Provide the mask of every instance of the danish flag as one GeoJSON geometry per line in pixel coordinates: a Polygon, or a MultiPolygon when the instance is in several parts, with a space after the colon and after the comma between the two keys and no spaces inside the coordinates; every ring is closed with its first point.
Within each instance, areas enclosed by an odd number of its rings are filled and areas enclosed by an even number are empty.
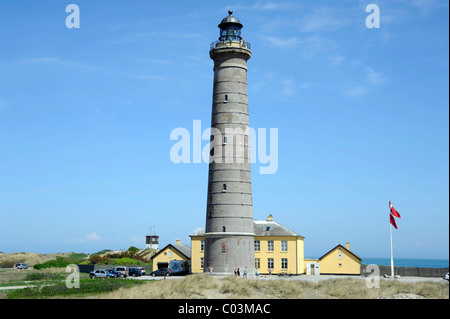
{"type": "Polygon", "coordinates": [[[390,200],[389,199],[390,215],[390,223],[398,230],[395,220],[394,216],[395,217],[401,218],[400,214],[398,213],[392,205],[390,200]]]}

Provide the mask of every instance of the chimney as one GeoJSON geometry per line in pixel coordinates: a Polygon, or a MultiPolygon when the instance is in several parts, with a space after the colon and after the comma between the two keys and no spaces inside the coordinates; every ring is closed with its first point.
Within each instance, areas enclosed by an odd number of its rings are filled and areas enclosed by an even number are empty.
{"type": "Polygon", "coordinates": [[[181,242],[178,238],[176,241],[176,245],[181,245],[181,242]]]}
{"type": "Polygon", "coordinates": [[[271,213],[268,217],[267,221],[273,221],[273,217],[271,213]]]}
{"type": "Polygon", "coordinates": [[[350,251],[350,244],[348,241],[345,245],[345,248],[350,251]]]}

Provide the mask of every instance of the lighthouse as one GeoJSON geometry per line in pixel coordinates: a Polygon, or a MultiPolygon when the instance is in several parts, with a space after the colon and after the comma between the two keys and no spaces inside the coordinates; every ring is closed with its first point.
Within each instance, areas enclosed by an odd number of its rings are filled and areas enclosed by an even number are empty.
{"type": "Polygon", "coordinates": [[[220,30],[219,39],[211,44],[209,54],[214,63],[214,75],[211,124],[211,145],[206,216],[204,271],[209,272],[212,266],[214,275],[227,275],[232,274],[236,268],[240,268],[241,274],[246,267],[248,274],[254,274],[255,269],[254,246],[254,232],[252,198],[250,153],[249,148],[249,114],[247,88],[247,62],[251,56],[250,44],[242,38],[241,31],[243,26],[230,9],[228,16],[224,18],[218,26],[220,30]]]}

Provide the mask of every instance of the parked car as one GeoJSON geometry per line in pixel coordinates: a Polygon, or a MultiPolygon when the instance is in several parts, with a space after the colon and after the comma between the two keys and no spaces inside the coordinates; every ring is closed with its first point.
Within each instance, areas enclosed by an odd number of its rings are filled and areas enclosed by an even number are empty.
{"type": "Polygon", "coordinates": [[[173,275],[173,271],[168,268],[161,268],[157,270],[150,273],[151,276],[169,276],[173,275]]]}
{"type": "Polygon", "coordinates": [[[121,274],[113,269],[107,269],[107,271],[111,273],[116,275],[116,277],[120,277],[121,275],[121,274]]]}
{"type": "Polygon", "coordinates": [[[449,280],[449,273],[448,272],[444,274],[443,279],[450,281],[449,280]]]}
{"type": "Polygon", "coordinates": [[[142,276],[140,268],[134,267],[133,268],[129,268],[128,271],[128,275],[131,276],[135,277],[142,276]]]}
{"type": "Polygon", "coordinates": [[[18,263],[14,265],[14,268],[17,269],[28,269],[28,266],[24,263],[18,263]]]}
{"type": "Polygon", "coordinates": [[[126,278],[128,275],[128,271],[127,267],[123,266],[116,266],[114,269],[115,271],[119,273],[121,277],[126,278]]]}
{"type": "Polygon", "coordinates": [[[105,269],[96,269],[98,270],[91,271],[89,275],[91,279],[98,278],[116,278],[117,276],[117,275],[112,273],[105,269]]]}

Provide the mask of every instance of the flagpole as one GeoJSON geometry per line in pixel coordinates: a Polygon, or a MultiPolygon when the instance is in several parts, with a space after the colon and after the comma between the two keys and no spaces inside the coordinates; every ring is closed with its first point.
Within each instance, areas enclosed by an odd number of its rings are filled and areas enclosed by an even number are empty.
{"type": "Polygon", "coordinates": [[[392,225],[390,222],[390,239],[391,255],[391,275],[393,279],[394,277],[394,267],[393,254],[392,237],[392,225]]]}

